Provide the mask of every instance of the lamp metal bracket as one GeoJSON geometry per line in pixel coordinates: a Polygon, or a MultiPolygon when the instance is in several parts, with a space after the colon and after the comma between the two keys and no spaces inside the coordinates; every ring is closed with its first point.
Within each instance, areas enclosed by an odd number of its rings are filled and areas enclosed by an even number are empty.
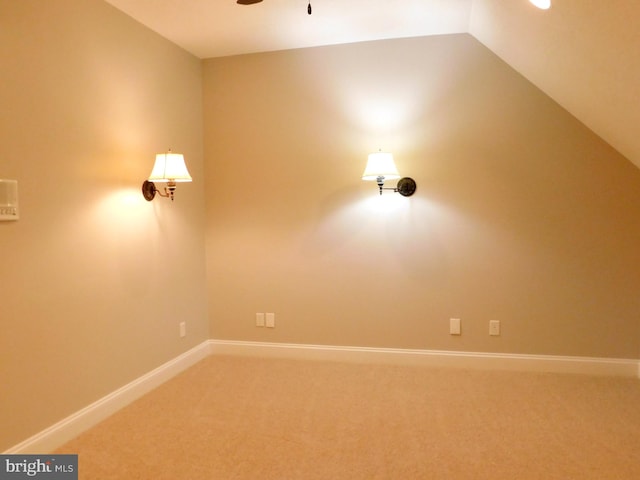
{"type": "Polygon", "coordinates": [[[165,190],[163,194],[155,185],[155,183],[147,180],[145,180],[142,185],[142,193],[144,197],[147,201],[152,201],[156,194],[163,197],[170,198],[173,202],[174,198],[174,194],[176,187],[175,181],[169,181],[165,190]]]}
{"type": "Polygon", "coordinates": [[[417,188],[416,183],[412,178],[408,177],[404,177],[398,180],[396,187],[383,187],[384,181],[384,177],[381,178],[379,177],[377,182],[380,190],[380,196],[383,190],[391,190],[402,195],[406,197],[410,196],[414,194],[417,188]]]}

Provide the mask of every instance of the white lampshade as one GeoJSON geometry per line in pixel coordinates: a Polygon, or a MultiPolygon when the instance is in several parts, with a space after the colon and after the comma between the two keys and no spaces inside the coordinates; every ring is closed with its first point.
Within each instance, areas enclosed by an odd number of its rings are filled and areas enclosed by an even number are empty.
{"type": "Polygon", "coordinates": [[[174,153],[170,152],[157,154],[154,166],[148,180],[154,182],[191,182],[192,178],[189,173],[185,164],[183,155],[181,154],[174,153]]]}
{"type": "Polygon", "coordinates": [[[370,180],[375,181],[380,176],[387,180],[400,178],[400,175],[396,167],[392,154],[385,152],[377,152],[369,154],[366,167],[362,177],[363,180],[370,180]]]}
{"type": "Polygon", "coordinates": [[[551,5],[551,0],[529,0],[533,5],[540,9],[549,9],[551,5]]]}

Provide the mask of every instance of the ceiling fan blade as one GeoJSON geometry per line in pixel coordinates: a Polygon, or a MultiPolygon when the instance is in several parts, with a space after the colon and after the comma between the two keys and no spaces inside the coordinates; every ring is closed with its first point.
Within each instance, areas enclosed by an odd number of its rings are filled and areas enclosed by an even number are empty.
{"type": "Polygon", "coordinates": [[[261,0],[237,0],[237,4],[244,5],[249,5],[259,3],[263,1],[261,0]]]}

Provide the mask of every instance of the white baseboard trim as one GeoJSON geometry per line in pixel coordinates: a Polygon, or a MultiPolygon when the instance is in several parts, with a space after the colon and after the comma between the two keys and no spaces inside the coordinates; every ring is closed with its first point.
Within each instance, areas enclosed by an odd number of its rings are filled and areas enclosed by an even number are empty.
{"type": "Polygon", "coordinates": [[[628,359],[488,353],[339,346],[255,342],[225,340],[208,340],[40,432],[7,450],[3,454],[41,454],[53,451],[57,448],[209,355],[236,355],[269,358],[397,364],[463,368],[584,374],[631,377],[640,378],[640,359],[628,359]]]}
{"type": "Polygon", "coordinates": [[[599,358],[568,356],[536,355],[446,351],[340,346],[272,343],[222,340],[210,340],[212,355],[238,355],[262,357],[318,360],[385,363],[480,369],[565,373],[633,377],[640,378],[640,359],[599,358]]]}
{"type": "Polygon", "coordinates": [[[150,391],[204,358],[210,355],[210,343],[206,341],[111,393],[33,436],[9,449],[3,454],[41,454],[51,452],[62,445],[150,391]]]}

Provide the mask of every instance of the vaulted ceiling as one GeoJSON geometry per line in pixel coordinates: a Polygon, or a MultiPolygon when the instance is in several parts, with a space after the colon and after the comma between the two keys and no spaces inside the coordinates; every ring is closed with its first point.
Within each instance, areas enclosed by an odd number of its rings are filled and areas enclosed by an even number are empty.
{"type": "Polygon", "coordinates": [[[630,160],[640,167],[640,29],[636,27],[640,14],[640,0],[553,0],[550,10],[539,10],[526,0],[311,0],[312,14],[307,13],[308,0],[268,0],[252,5],[239,5],[233,0],[106,0],[111,4],[198,57],[203,58],[391,38],[457,33],[470,33],[630,160]]]}

